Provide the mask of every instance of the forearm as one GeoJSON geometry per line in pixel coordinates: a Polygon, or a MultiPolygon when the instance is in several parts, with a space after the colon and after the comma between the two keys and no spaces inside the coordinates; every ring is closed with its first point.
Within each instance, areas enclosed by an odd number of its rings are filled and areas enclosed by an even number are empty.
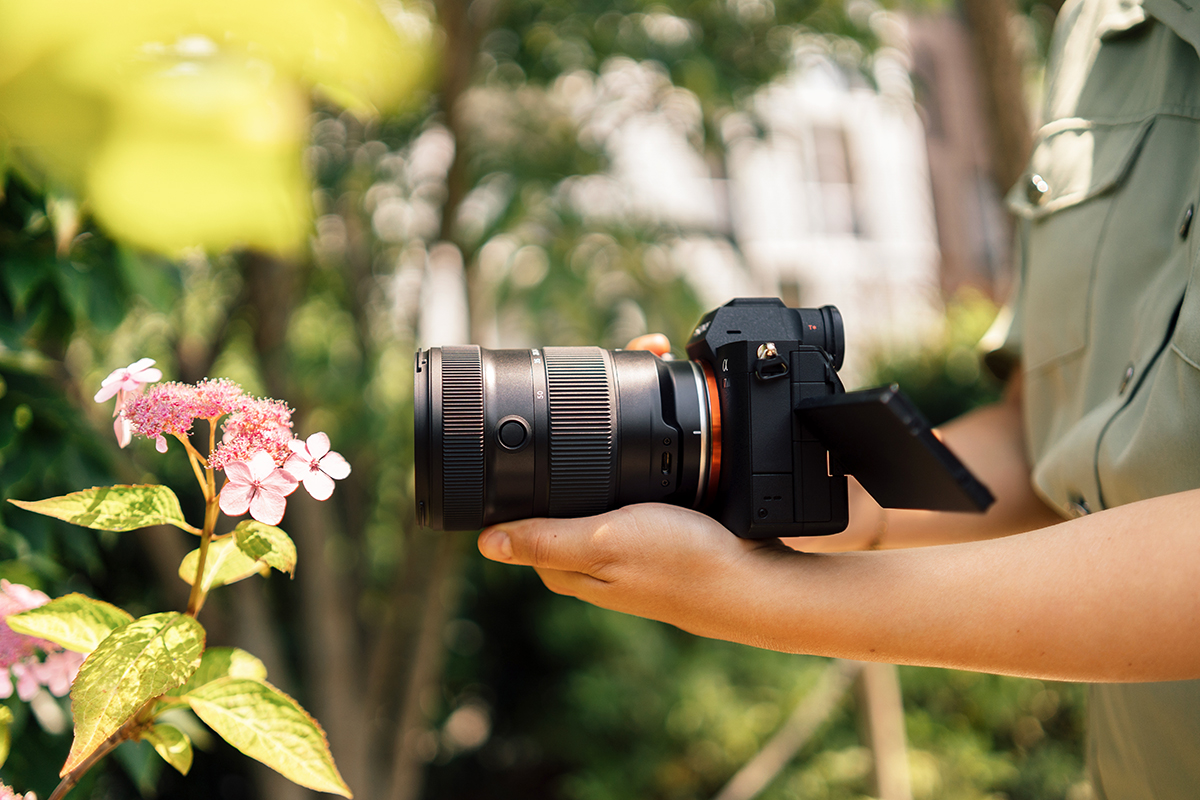
{"type": "Polygon", "coordinates": [[[747,609],[743,619],[729,619],[726,637],[773,649],[908,664],[920,664],[1076,681],[1152,681],[1200,677],[1200,637],[1195,636],[1200,614],[1200,552],[1194,520],[1200,518],[1199,490],[1134,504],[1005,539],[894,552],[819,555],[777,551],[754,585],[759,600],[747,609]]]}

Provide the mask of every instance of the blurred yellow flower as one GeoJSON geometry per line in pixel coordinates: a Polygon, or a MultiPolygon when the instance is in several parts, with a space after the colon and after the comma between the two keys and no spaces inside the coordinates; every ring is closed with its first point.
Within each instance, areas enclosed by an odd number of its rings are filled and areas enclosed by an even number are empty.
{"type": "Polygon", "coordinates": [[[432,27],[411,24],[421,16],[393,3],[385,14],[369,0],[129,0],[115,5],[82,0],[0,0],[0,153],[6,138],[13,154],[51,183],[81,195],[112,236],[139,246],[171,254],[195,245],[214,250],[240,245],[287,251],[302,241],[308,225],[308,182],[300,163],[310,99],[313,90],[358,114],[395,109],[412,97],[426,79],[433,56],[432,27]]]}

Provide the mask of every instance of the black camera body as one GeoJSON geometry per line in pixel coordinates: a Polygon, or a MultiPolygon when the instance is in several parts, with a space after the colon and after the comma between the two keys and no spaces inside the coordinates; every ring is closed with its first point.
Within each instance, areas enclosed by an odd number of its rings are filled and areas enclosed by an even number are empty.
{"type": "Polygon", "coordinates": [[[847,475],[853,475],[882,506],[980,512],[993,501],[989,492],[935,437],[923,417],[894,386],[846,393],[837,374],[844,357],[844,329],[836,307],[789,309],[777,298],[745,298],[732,301],[702,317],[687,345],[688,361],[661,359],[648,352],[553,346],[526,350],[487,350],[474,345],[435,347],[416,353],[414,368],[415,485],[418,523],[435,529],[468,530],[517,518],[588,516],[633,503],[664,502],[702,510],[744,539],[832,534],[848,524],[847,475]]]}
{"type": "Polygon", "coordinates": [[[720,307],[702,317],[686,347],[690,359],[703,363],[714,377],[720,418],[719,484],[706,511],[740,537],[757,539],[785,536],[821,535],[839,532],[848,525],[847,479],[828,449],[795,412],[802,400],[825,398],[845,392],[837,373],[844,356],[844,336],[840,314],[832,305],[817,309],[789,309],[777,298],[742,298],[720,307]]]}

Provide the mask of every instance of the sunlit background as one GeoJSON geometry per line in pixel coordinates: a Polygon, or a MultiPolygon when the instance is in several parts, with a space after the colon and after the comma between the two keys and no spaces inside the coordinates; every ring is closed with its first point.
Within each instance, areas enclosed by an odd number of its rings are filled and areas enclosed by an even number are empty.
{"type": "MultiPolygon", "coordinates": [[[[445,0],[430,2],[223,0],[193,3],[0,0],[0,497],[34,499],[112,481],[177,484],[188,514],[199,512],[179,450],[160,457],[146,441],[119,452],[92,393],[109,370],[151,356],[171,379],[229,376],[253,392],[287,399],[302,431],[325,430],[355,469],[333,501],[320,505],[295,495],[283,525],[300,547],[296,581],[241,582],[216,595],[201,615],[210,643],[245,647],[323,723],[345,780],[363,800],[709,798],[1085,798],[1079,687],[915,668],[887,671],[854,677],[825,661],[694,639],[670,627],[595,609],[548,593],[531,573],[482,562],[471,537],[416,530],[412,508],[411,356],[416,347],[473,341],[488,347],[622,343],[661,330],[679,347],[700,313],[735,296],[777,295],[792,305],[838,305],[846,322],[848,387],[898,379],[936,423],[997,396],[998,386],[980,370],[977,345],[1010,289],[1009,224],[1000,198],[1022,169],[1055,1],[880,4],[871,0],[445,0]],[[778,735],[811,729],[751,792],[730,781],[778,735]]],[[[99,535],[0,505],[0,576],[57,594],[79,590],[143,613],[183,606],[187,593],[174,568],[189,545],[175,529],[99,535]]],[[[188,779],[168,770],[148,746],[127,742],[74,793],[81,797],[299,798],[308,794],[229,750],[194,723],[197,760],[188,779]]],[[[42,693],[29,705],[12,698],[14,748],[1,780],[48,797],[69,744],[69,704],[42,693]]]]}

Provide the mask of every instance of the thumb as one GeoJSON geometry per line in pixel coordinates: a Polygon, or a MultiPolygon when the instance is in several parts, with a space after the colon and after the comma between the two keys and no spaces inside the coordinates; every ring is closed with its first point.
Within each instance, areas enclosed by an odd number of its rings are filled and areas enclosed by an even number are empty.
{"type": "Polygon", "coordinates": [[[621,531],[613,524],[615,519],[626,516],[610,512],[599,516],[570,519],[532,519],[503,523],[484,530],[478,540],[479,551],[486,557],[492,560],[538,568],[591,574],[601,565],[611,560],[610,555],[614,548],[613,540],[621,537],[621,531]]]}

